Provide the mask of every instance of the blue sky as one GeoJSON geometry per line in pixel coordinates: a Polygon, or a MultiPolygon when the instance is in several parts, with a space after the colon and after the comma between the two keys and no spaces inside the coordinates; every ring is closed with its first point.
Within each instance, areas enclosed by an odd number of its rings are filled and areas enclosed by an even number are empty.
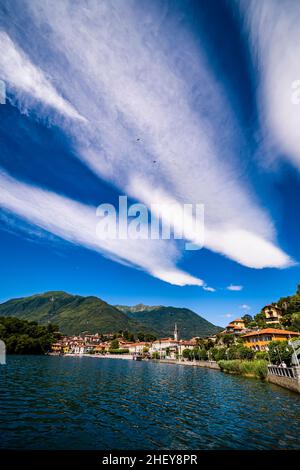
{"type": "MultiPolygon", "coordinates": [[[[97,295],[109,302],[126,304],[147,303],[189,307],[214,323],[222,325],[245,312],[256,314],[264,304],[293,293],[299,281],[298,205],[300,156],[300,103],[292,97],[300,78],[299,37],[300,6],[297,1],[200,1],[137,1],[77,2],[76,8],[67,0],[46,2],[3,0],[0,9],[0,78],[6,84],[7,102],[0,106],[0,239],[1,245],[0,300],[51,290],[61,290],[84,295],[97,295]],[[119,195],[128,195],[130,202],[142,202],[147,206],[168,201],[192,204],[203,203],[205,210],[205,240],[203,250],[186,251],[182,240],[98,240],[96,233],[96,207],[103,202],[117,205],[119,195]]],[[[196,241],[185,232],[186,240],[196,241]]]]}

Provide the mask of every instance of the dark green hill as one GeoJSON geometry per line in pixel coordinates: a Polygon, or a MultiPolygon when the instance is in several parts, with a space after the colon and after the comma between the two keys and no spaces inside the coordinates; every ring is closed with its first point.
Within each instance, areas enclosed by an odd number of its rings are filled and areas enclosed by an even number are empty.
{"type": "Polygon", "coordinates": [[[188,339],[196,336],[203,337],[215,334],[223,330],[223,328],[214,325],[196,313],[186,308],[166,307],[162,306],[152,307],[140,304],[136,306],[131,307],[123,306],[116,307],[125,313],[132,319],[141,323],[147,328],[151,328],[160,332],[160,337],[168,337],[173,335],[175,322],[177,324],[180,336],[183,339],[188,339]]]}
{"type": "Polygon", "coordinates": [[[66,334],[78,334],[84,331],[105,333],[114,332],[121,330],[128,330],[133,332],[144,331],[144,327],[131,319],[124,313],[100,299],[96,297],[84,297],[77,295],[71,295],[67,293],[58,291],[59,292],[49,292],[28,297],[15,299],[10,300],[0,305],[0,316],[13,316],[25,320],[36,321],[44,326],[50,322],[59,326],[60,331],[66,334]]]}
{"type": "Polygon", "coordinates": [[[194,336],[207,336],[218,332],[222,329],[214,325],[190,310],[184,308],[166,307],[161,306],[153,307],[142,305],[131,307],[121,306],[115,307],[94,296],[85,297],[77,295],[73,295],[59,291],[52,291],[41,294],[10,300],[0,304],[0,316],[8,316],[30,321],[35,321],[42,325],[46,325],[50,323],[58,325],[60,331],[65,334],[79,334],[83,332],[99,333],[113,333],[121,330],[136,333],[140,332],[151,333],[158,337],[169,336],[173,334],[175,322],[177,324],[182,338],[190,338],[194,336]]]}

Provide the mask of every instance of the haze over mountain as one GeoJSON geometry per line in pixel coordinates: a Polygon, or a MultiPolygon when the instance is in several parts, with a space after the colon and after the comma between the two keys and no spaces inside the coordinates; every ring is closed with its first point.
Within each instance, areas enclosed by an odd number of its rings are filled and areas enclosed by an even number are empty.
{"type": "Polygon", "coordinates": [[[37,322],[44,325],[50,322],[58,325],[61,332],[65,334],[79,334],[85,331],[92,333],[100,332],[105,333],[117,332],[121,330],[127,330],[134,333],[143,332],[153,333],[158,337],[169,336],[173,334],[175,322],[177,324],[182,338],[189,338],[195,336],[204,336],[216,333],[221,329],[190,310],[181,308],[159,306],[155,307],[141,304],[132,307],[124,306],[112,306],[98,297],[92,296],[87,297],[69,294],[61,291],[52,291],[44,293],[10,300],[0,304],[0,316],[11,316],[37,322]]]}

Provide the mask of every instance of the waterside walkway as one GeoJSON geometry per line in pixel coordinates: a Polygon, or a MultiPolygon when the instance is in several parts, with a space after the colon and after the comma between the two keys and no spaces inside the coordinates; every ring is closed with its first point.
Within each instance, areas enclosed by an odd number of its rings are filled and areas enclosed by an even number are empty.
{"type": "Polygon", "coordinates": [[[270,382],[293,391],[300,393],[300,366],[294,367],[281,367],[272,365],[268,365],[268,373],[267,380],[270,382]]]}

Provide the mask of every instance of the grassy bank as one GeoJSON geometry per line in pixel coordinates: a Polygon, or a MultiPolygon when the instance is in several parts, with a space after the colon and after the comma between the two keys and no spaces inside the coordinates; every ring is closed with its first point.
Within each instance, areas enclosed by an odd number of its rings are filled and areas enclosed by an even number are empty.
{"type": "Polygon", "coordinates": [[[222,360],[218,362],[218,363],[222,371],[226,372],[250,377],[254,377],[264,379],[267,375],[267,362],[264,360],[222,360]]]}

